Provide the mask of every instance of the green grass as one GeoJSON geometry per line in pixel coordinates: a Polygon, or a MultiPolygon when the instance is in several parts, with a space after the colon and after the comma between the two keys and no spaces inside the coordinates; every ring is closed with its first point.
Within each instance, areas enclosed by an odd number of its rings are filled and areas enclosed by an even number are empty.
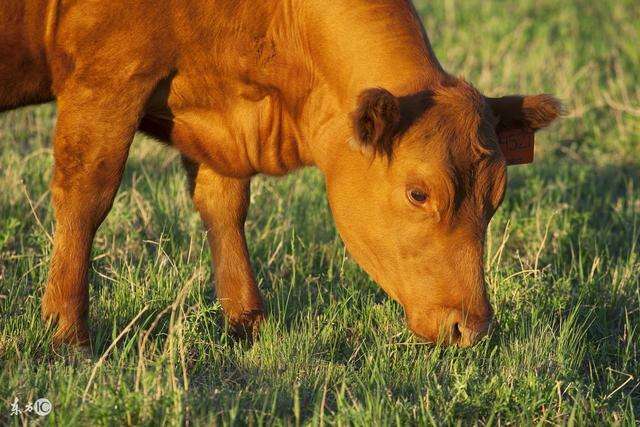
{"type": "Polygon", "coordinates": [[[437,54],[447,69],[465,76],[485,93],[552,92],[565,100],[569,116],[539,136],[536,163],[512,169],[505,203],[491,223],[487,259],[489,290],[499,325],[490,337],[470,350],[447,349],[421,344],[406,330],[402,312],[346,255],[332,222],[319,172],[307,169],[282,179],[255,178],[247,230],[254,266],[270,318],[254,345],[232,341],[221,325],[221,311],[213,296],[209,256],[202,227],[185,190],[185,180],[175,153],[140,136],[136,140],[114,208],[96,237],[91,275],[91,321],[95,346],[90,356],[66,348],[53,350],[39,317],[39,304],[46,278],[53,224],[48,185],[51,174],[51,135],[56,111],[50,104],[0,115],[0,424],[49,423],[61,425],[300,424],[575,424],[636,424],[640,418],[640,64],[640,4],[635,0],[438,1],[418,3],[437,54]],[[9,416],[10,405],[17,396],[22,403],[48,396],[55,408],[45,420],[35,415],[9,416]]]}

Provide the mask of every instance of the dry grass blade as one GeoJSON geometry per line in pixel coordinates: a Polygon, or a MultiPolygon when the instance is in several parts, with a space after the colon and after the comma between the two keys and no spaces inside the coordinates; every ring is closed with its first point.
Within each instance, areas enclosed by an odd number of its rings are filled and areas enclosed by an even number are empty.
{"type": "Polygon", "coordinates": [[[106,359],[110,353],[116,346],[122,337],[124,337],[142,315],[149,307],[145,305],[141,311],[126,325],[120,333],[113,341],[95,364],[83,393],[82,398],[82,402],[84,405],[88,393],[98,370],[103,364],[106,359]]]}

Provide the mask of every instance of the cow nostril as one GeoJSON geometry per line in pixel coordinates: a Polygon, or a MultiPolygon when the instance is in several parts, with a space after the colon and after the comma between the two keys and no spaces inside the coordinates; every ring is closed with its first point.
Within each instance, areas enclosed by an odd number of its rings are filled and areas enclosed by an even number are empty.
{"type": "Polygon", "coordinates": [[[451,336],[451,343],[455,343],[459,342],[462,337],[462,332],[460,328],[460,323],[456,322],[452,325],[451,336]]]}

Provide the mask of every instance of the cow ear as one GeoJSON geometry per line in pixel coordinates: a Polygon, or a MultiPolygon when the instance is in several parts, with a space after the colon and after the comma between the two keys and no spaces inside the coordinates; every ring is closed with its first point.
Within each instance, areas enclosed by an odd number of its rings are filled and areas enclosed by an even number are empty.
{"type": "Polygon", "coordinates": [[[373,88],[362,91],[358,99],[358,105],[356,110],[352,115],[353,125],[356,141],[365,151],[372,150],[377,154],[385,154],[390,158],[392,154],[394,139],[398,132],[401,117],[399,103],[398,99],[388,91],[382,88],[373,88]]]}
{"type": "Polygon", "coordinates": [[[501,132],[517,130],[528,132],[534,132],[548,126],[560,116],[563,112],[562,105],[555,97],[547,94],[522,96],[518,95],[495,98],[487,98],[488,103],[498,120],[496,131],[499,135],[501,132]]]}

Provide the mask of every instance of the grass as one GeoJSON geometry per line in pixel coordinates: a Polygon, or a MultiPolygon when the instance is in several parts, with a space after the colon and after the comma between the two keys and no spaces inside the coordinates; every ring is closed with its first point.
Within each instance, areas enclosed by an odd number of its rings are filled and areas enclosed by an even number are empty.
{"type": "Polygon", "coordinates": [[[0,115],[0,419],[0,424],[114,425],[301,424],[504,424],[635,425],[640,420],[640,90],[640,5],[635,0],[578,0],[466,1],[417,1],[437,54],[447,69],[464,75],[486,94],[551,92],[565,100],[569,116],[539,137],[536,163],[511,169],[506,201],[491,223],[487,260],[489,290],[499,325],[492,335],[470,350],[446,349],[418,343],[406,330],[401,308],[387,298],[347,256],[332,224],[319,172],[307,169],[282,179],[258,177],[253,181],[252,206],[247,229],[255,271],[268,304],[269,320],[254,346],[233,341],[221,326],[221,311],[213,296],[208,251],[200,222],[184,189],[185,180],[175,153],[138,136],[114,208],[96,237],[91,275],[91,320],[96,348],[88,355],[68,349],[53,350],[39,317],[39,304],[46,278],[53,224],[48,185],[51,174],[51,134],[56,110],[50,104],[0,115]],[[47,419],[33,414],[10,416],[10,405],[17,397],[22,405],[43,396],[55,405],[47,419]]]}

